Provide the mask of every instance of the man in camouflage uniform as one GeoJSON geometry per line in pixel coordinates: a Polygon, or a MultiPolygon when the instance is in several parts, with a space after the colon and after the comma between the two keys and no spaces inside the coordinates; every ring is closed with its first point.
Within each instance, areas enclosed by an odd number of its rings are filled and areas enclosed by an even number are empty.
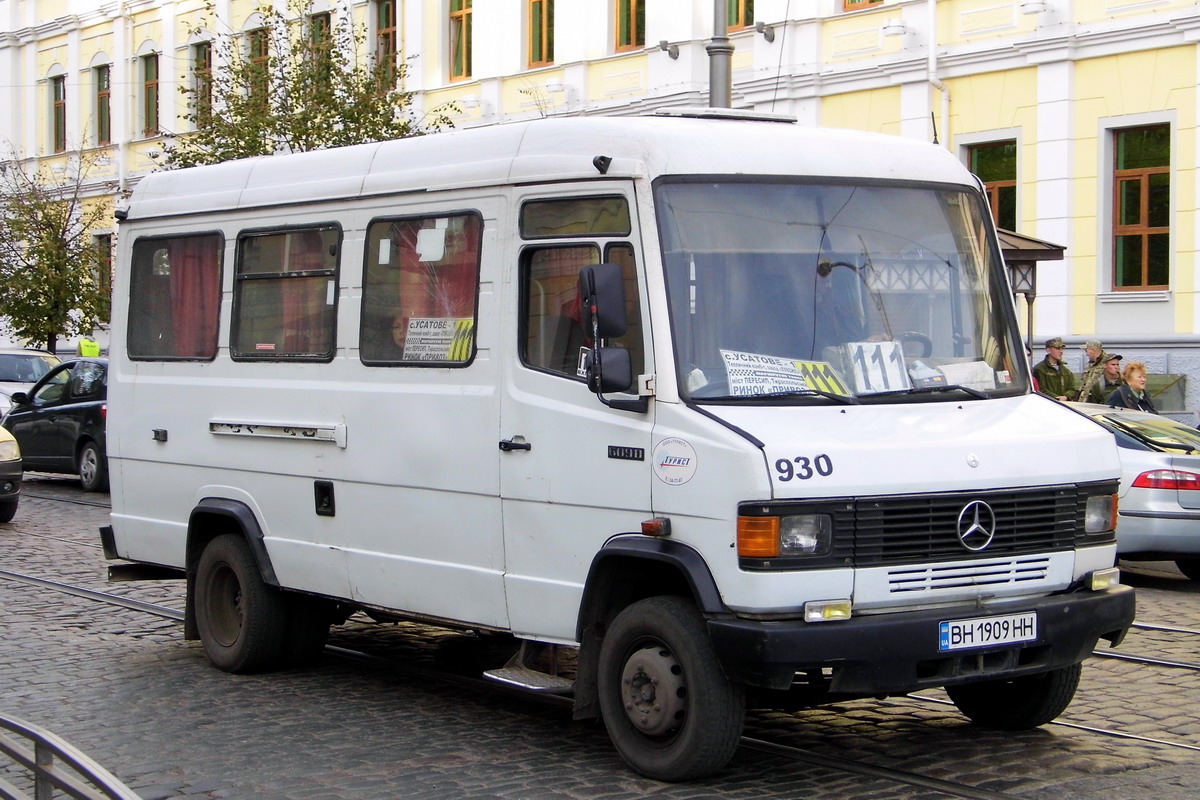
{"type": "Polygon", "coordinates": [[[1070,398],[1086,402],[1094,387],[1103,378],[1104,366],[1109,354],[1105,353],[1101,342],[1097,340],[1089,340],[1084,345],[1088,360],[1085,366],[1081,385],[1077,396],[1070,398]]]}
{"type": "Polygon", "coordinates": [[[1086,397],[1081,396],[1082,401],[1092,403],[1105,404],[1114,391],[1124,384],[1121,375],[1121,362],[1123,357],[1118,354],[1110,354],[1106,353],[1103,357],[1103,368],[1101,374],[1092,385],[1086,397]]]}
{"type": "Polygon", "coordinates": [[[1064,340],[1060,337],[1054,337],[1045,343],[1047,356],[1034,367],[1034,374],[1038,381],[1040,393],[1059,400],[1075,399],[1078,395],[1074,374],[1062,359],[1065,346],[1064,340]]]}

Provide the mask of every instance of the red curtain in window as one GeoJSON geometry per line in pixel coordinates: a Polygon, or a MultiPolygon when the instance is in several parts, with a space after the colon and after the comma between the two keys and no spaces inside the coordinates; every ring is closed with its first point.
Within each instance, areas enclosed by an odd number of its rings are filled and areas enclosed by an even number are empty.
{"type": "MultiPolygon", "coordinates": [[[[310,278],[298,277],[285,278],[282,282],[282,296],[283,350],[290,353],[325,353],[329,348],[330,326],[324,313],[330,276],[315,276],[310,278]]],[[[319,232],[311,231],[300,234],[289,244],[293,248],[288,265],[288,272],[300,272],[324,269],[323,240],[319,232]]]]}
{"type": "Polygon", "coordinates": [[[399,221],[393,225],[392,238],[399,255],[400,272],[398,302],[406,320],[413,317],[450,318],[474,317],[479,251],[479,220],[473,216],[453,219],[446,232],[444,257],[436,263],[421,261],[417,246],[419,229],[434,226],[430,220],[399,221]]]}
{"type": "Polygon", "coordinates": [[[202,236],[170,240],[168,252],[169,260],[174,351],[171,355],[183,357],[214,357],[216,352],[220,297],[219,274],[219,236],[202,236]]]}

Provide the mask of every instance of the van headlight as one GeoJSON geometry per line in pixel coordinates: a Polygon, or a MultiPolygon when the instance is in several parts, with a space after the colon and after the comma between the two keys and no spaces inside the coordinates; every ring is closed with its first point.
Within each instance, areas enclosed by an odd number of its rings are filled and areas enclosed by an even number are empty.
{"type": "Polygon", "coordinates": [[[1087,498],[1085,510],[1085,533],[1091,534],[1108,532],[1116,528],[1118,502],[1116,494],[1105,494],[1101,495],[1094,495],[1087,498]]]}
{"type": "Polygon", "coordinates": [[[738,517],[737,547],[739,556],[747,558],[767,558],[821,556],[828,555],[832,549],[833,521],[829,514],[798,514],[783,516],[742,516],[738,517]]]}

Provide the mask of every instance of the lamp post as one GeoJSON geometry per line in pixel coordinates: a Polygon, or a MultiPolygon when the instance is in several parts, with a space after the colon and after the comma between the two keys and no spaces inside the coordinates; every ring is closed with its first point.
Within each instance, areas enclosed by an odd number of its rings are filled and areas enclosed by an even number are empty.
{"type": "Polygon", "coordinates": [[[1036,261],[1006,262],[1015,304],[1017,295],[1023,295],[1025,300],[1027,315],[1027,327],[1026,344],[1032,350],[1033,303],[1036,297],[1036,261]]]}

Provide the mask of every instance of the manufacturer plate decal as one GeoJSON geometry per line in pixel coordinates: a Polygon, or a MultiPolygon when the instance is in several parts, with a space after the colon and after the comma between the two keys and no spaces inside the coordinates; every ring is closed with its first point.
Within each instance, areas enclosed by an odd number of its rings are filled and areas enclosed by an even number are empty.
{"type": "Polygon", "coordinates": [[[659,442],[654,452],[653,463],[655,475],[667,485],[682,485],[688,482],[696,472],[697,458],[694,448],[687,441],[677,438],[668,438],[659,442]]]}
{"type": "Polygon", "coordinates": [[[645,461],[645,453],[644,448],[623,446],[608,445],[608,458],[622,460],[645,461]]]}

